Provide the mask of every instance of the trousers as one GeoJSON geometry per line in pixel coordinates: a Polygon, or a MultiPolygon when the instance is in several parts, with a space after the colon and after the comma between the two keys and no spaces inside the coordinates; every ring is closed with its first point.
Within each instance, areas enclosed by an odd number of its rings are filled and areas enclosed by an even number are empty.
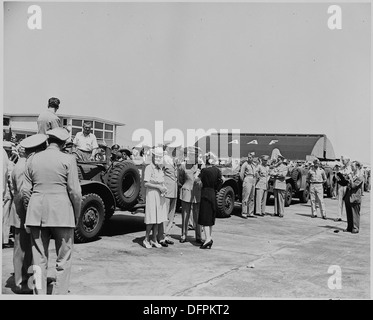
{"type": "Polygon", "coordinates": [[[285,190],[278,189],[274,189],[273,191],[274,197],[274,214],[277,215],[283,215],[284,213],[285,195],[285,190]]]}
{"type": "Polygon", "coordinates": [[[165,235],[169,235],[169,234],[174,222],[175,212],[176,210],[177,198],[167,198],[166,196],[165,201],[165,203],[168,214],[168,221],[165,221],[164,224],[164,233],[165,235]]]}
{"type": "Polygon", "coordinates": [[[248,176],[246,177],[245,177],[243,182],[242,201],[242,214],[247,214],[247,212],[250,216],[254,215],[255,202],[255,187],[256,179],[252,177],[248,176]]]}
{"type": "Polygon", "coordinates": [[[74,228],[68,227],[44,227],[30,226],[33,261],[33,265],[39,267],[40,276],[36,273],[36,275],[40,277],[40,282],[36,281],[33,290],[35,294],[47,294],[47,276],[48,268],[49,246],[51,235],[55,240],[55,247],[57,256],[55,270],[56,274],[56,278],[52,293],[54,295],[64,295],[68,293],[68,288],[70,280],[72,256],[74,237],[74,228]],[[39,283],[42,286],[38,286],[39,283]]]}
{"type": "Polygon", "coordinates": [[[358,232],[359,231],[360,223],[360,211],[361,205],[359,204],[352,204],[348,201],[346,201],[345,206],[346,206],[347,226],[347,231],[354,231],[358,232]]]}
{"type": "Polygon", "coordinates": [[[266,206],[267,194],[267,190],[266,190],[258,188],[256,190],[256,214],[265,214],[266,212],[266,206]]]}
{"type": "Polygon", "coordinates": [[[31,240],[31,236],[27,233],[25,229],[18,228],[14,228],[14,240],[13,257],[14,277],[15,285],[21,289],[23,284],[27,284],[29,277],[29,268],[32,264],[31,240]]]}
{"type": "Polygon", "coordinates": [[[346,193],[346,186],[342,186],[338,184],[337,187],[338,198],[337,218],[342,218],[343,210],[343,206],[345,206],[345,202],[344,199],[343,199],[346,193]]]}
{"type": "Polygon", "coordinates": [[[201,239],[201,226],[196,222],[198,222],[199,210],[199,203],[191,203],[183,201],[182,202],[182,234],[181,236],[184,240],[187,236],[188,230],[188,224],[191,213],[193,215],[193,219],[195,223],[195,238],[197,239],[201,239]]]}
{"type": "Polygon", "coordinates": [[[320,210],[323,217],[326,217],[326,213],[324,201],[324,197],[323,192],[324,194],[323,184],[321,183],[311,183],[310,186],[310,192],[311,212],[312,216],[313,216],[317,215],[316,208],[316,204],[319,203],[320,210]]]}

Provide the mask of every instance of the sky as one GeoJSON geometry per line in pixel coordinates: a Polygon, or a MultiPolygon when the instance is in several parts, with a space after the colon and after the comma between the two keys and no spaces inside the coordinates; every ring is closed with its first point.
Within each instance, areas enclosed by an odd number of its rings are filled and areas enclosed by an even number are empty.
{"type": "Polygon", "coordinates": [[[118,131],[118,144],[132,146],[139,142],[131,139],[137,129],[155,130],[155,121],[163,121],[163,131],[173,128],[187,136],[187,130],[236,129],[248,133],[279,133],[326,134],[333,145],[336,157],[347,155],[354,159],[370,163],[371,21],[370,3],[339,3],[342,14],[342,29],[329,29],[328,24],[330,3],[223,3],[191,3],[175,2],[165,3],[111,2],[74,3],[64,2],[4,2],[4,97],[3,112],[39,113],[45,109],[48,98],[55,96],[61,99],[60,114],[88,115],[125,123],[118,131]],[[42,11],[42,30],[29,30],[27,22],[30,16],[27,11],[28,6],[38,4],[42,11]]]}

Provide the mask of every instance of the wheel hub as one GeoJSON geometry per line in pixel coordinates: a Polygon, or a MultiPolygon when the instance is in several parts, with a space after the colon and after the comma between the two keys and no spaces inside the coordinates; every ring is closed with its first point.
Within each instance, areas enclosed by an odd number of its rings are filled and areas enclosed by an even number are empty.
{"type": "Polygon", "coordinates": [[[99,213],[97,209],[93,207],[89,207],[85,212],[83,216],[83,227],[86,232],[92,232],[96,227],[98,223],[99,219],[99,213]]]}

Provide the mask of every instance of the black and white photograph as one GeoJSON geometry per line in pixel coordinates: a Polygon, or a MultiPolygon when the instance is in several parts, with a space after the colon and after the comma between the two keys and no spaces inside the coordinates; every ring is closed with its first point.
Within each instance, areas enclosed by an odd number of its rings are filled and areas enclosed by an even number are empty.
{"type": "Polygon", "coordinates": [[[97,299],[148,300],[139,315],[189,316],[233,314],[229,301],[237,300],[371,300],[371,68],[372,14],[371,1],[354,2],[282,1],[176,1],[2,1],[2,86],[3,132],[1,300],[34,299],[97,299]],[[183,306],[166,304],[183,299],[183,306]]]}

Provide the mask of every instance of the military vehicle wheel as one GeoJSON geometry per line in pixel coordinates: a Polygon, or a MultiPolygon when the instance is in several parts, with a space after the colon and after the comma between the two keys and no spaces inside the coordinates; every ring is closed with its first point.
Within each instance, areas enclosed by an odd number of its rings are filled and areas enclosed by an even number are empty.
{"type": "Polygon", "coordinates": [[[140,192],[140,188],[141,184],[140,177],[138,170],[135,164],[129,161],[120,162],[110,170],[108,180],[108,185],[114,195],[116,202],[117,206],[124,210],[128,210],[132,208],[137,202],[138,197],[140,192]]]}
{"type": "Polygon", "coordinates": [[[309,199],[309,191],[308,187],[304,190],[299,192],[298,195],[299,199],[301,203],[307,203],[309,199]]]}
{"type": "Polygon", "coordinates": [[[294,183],[295,191],[298,191],[301,187],[302,177],[302,173],[300,169],[298,168],[294,168],[291,173],[291,178],[293,179],[294,183]]]}
{"type": "Polygon", "coordinates": [[[292,201],[292,196],[293,188],[291,184],[289,183],[287,183],[285,193],[285,205],[284,203],[285,207],[291,206],[290,205],[292,201]]]}
{"type": "Polygon", "coordinates": [[[218,208],[217,213],[217,217],[222,218],[230,217],[231,214],[234,208],[235,193],[234,192],[233,188],[229,186],[226,186],[219,191],[217,195],[217,204],[218,208]]]}
{"type": "Polygon", "coordinates": [[[105,216],[105,208],[104,203],[100,196],[93,193],[82,196],[82,203],[81,212],[78,223],[75,229],[75,241],[82,243],[87,242],[96,238],[101,230],[104,222],[105,216]]]}

